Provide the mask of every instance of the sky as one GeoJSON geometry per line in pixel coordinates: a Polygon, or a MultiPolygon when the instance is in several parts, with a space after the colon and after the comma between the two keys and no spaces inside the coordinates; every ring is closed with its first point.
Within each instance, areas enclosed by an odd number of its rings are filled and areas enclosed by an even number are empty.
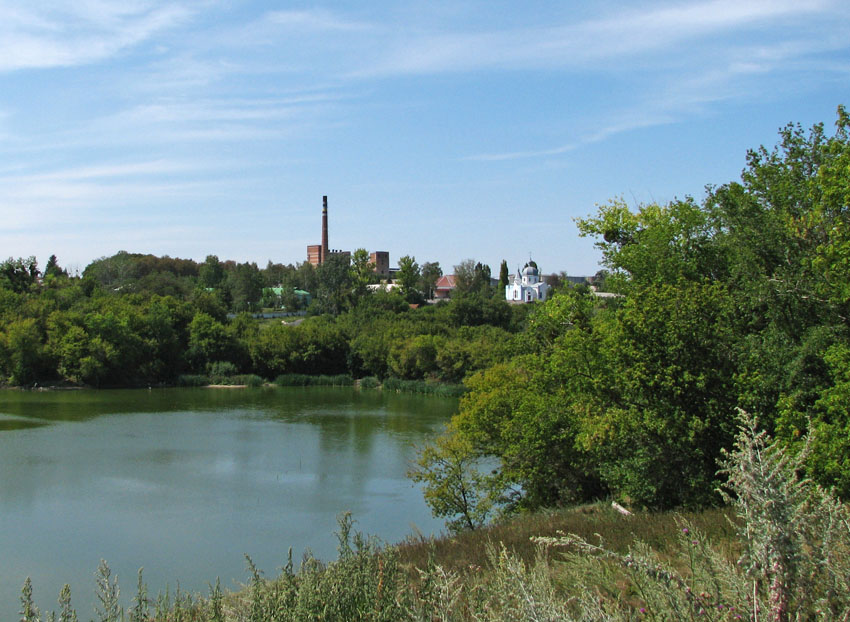
{"type": "Polygon", "coordinates": [[[502,259],[514,270],[533,257],[544,273],[594,274],[601,254],[576,228],[575,219],[594,214],[599,206],[619,197],[632,206],[704,195],[704,187],[739,180],[748,148],[776,145],[779,129],[791,121],[807,128],[822,121],[831,135],[838,104],[850,104],[850,3],[846,0],[562,1],[252,2],[205,0],[0,0],[0,258],[36,256],[42,269],[51,253],[72,272],[120,250],[202,260],[209,254],[237,261],[296,263],[306,260],[306,245],[320,243],[322,195],[328,195],[330,247],[389,251],[393,266],[403,254],[440,263],[446,273],[466,258],[489,264],[496,275],[502,259]]]}

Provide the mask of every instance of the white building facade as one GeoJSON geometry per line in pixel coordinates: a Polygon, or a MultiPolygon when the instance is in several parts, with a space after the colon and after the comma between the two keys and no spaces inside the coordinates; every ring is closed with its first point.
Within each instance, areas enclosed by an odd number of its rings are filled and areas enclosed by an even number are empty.
{"type": "Polygon", "coordinates": [[[513,282],[507,285],[505,294],[507,302],[522,303],[527,303],[546,300],[551,289],[549,285],[541,280],[539,270],[536,263],[530,260],[520,272],[519,270],[513,278],[513,282]]]}

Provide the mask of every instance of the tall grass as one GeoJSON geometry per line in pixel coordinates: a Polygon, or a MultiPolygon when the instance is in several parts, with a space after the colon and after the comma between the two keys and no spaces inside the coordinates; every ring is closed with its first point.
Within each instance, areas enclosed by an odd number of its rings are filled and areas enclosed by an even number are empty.
{"type": "Polygon", "coordinates": [[[330,375],[287,374],[278,376],[273,383],[278,386],[353,386],[354,380],[351,376],[346,374],[330,375]]]}
{"type": "Polygon", "coordinates": [[[186,374],[178,376],[178,386],[187,387],[202,387],[212,385],[261,387],[265,384],[264,379],[258,375],[250,374],[220,375],[193,375],[186,374]]]}
{"type": "MultiPolygon", "coordinates": [[[[691,515],[666,515],[655,521],[652,515],[619,516],[598,506],[541,515],[491,529],[485,542],[481,532],[435,541],[423,540],[390,547],[354,531],[350,514],[339,517],[339,558],[326,564],[308,555],[296,571],[291,558],[276,579],[266,579],[248,558],[249,583],[239,592],[222,593],[218,582],[207,598],[178,593],[149,600],[141,576],[130,619],[134,621],[192,621],[287,622],[297,620],[392,620],[496,622],[526,620],[586,620],[591,621],[688,620],[789,622],[793,620],[850,620],[850,511],[826,491],[797,475],[802,464],[756,429],[755,422],[742,414],[740,433],[725,465],[729,521],[717,510],[691,515]],[[472,547],[453,559],[448,553],[464,546],[472,547]],[[514,525],[526,522],[524,531],[514,525]]],[[[118,588],[104,562],[97,573],[100,620],[114,622],[125,616],[117,605],[118,588]]],[[[25,622],[41,620],[33,604],[31,580],[27,579],[22,592],[20,618],[25,622]]],[[[61,621],[71,620],[70,593],[63,588],[61,621]]]]}
{"type": "Polygon", "coordinates": [[[384,390],[391,391],[426,394],[447,397],[458,397],[464,394],[466,390],[463,385],[458,385],[432,382],[428,382],[420,380],[404,380],[390,377],[385,379],[382,386],[384,390]]]}
{"type": "Polygon", "coordinates": [[[200,387],[212,384],[210,380],[209,376],[198,374],[183,374],[178,377],[177,384],[182,387],[200,387]]]}

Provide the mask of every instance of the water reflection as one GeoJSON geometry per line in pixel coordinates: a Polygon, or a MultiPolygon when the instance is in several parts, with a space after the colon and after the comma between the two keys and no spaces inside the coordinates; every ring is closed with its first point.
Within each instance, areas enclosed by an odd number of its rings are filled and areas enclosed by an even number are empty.
{"type": "Polygon", "coordinates": [[[248,553],[270,574],[283,564],[289,545],[299,554],[308,547],[326,558],[334,553],[335,515],[352,510],[360,529],[394,541],[410,532],[412,522],[426,533],[441,529],[404,475],[415,448],[447,421],[457,404],[451,400],[347,389],[291,388],[284,389],[25,392],[0,392],[0,620],[17,611],[19,590],[26,576],[32,576],[39,604],[52,609],[62,584],[70,581],[81,620],[90,617],[94,583],[92,575],[100,558],[108,559],[129,598],[140,565],[153,592],[179,580],[182,589],[201,591],[219,575],[226,587],[245,578],[243,553],[248,553]]]}

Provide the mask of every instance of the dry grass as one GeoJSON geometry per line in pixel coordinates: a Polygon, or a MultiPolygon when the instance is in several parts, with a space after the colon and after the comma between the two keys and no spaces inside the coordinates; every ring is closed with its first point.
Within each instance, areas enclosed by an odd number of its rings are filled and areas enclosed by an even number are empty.
{"type": "Polygon", "coordinates": [[[513,555],[528,563],[534,561],[538,548],[531,538],[538,537],[554,537],[561,533],[571,533],[590,541],[597,541],[601,537],[608,549],[624,553],[638,542],[648,545],[663,558],[672,556],[678,549],[679,521],[686,521],[734,560],[740,552],[736,537],[734,512],[727,508],[711,508],[699,512],[635,513],[630,516],[624,516],[614,510],[605,502],[576,507],[519,515],[481,529],[438,538],[410,537],[399,546],[400,562],[407,568],[424,568],[430,561],[450,571],[464,572],[470,568],[484,567],[488,562],[487,545],[503,546],[513,555]]]}

